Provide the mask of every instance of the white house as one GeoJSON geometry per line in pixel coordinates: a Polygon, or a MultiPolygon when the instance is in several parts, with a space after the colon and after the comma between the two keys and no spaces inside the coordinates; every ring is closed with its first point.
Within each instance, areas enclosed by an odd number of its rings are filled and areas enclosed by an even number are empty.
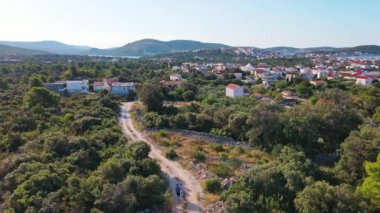
{"type": "Polygon", "coordinates": [[[182,76],[179,74],[170,74],[170,80],[173,81],[182,81],[182,76]]]}
{"type": "Polygon", "coordinates": [[[135,91],[135,88],[134,83],[130,82],[113,82],[112,85],[111,93],[118,96],[126,96],[131,92],[135,91]]]}
{"type": "Polygon", "coordinates": [[[112,84],[115,82],[119,82],[119,78],[112,78],[108,79],[104,78],[102,81],[98,82],[94,82],[93,84],[93,88],[94,92],[97,92],[102,90],[106,90],[110,91],[112,88],[112,84]]]}
{"type": "Polygon", "coordinates": [[[172,69],[173,71],[177,71],[181,70],[181,67],[179,66],[173,66],[172,69]]]}
{"type": "Polygon", "coordinates": [[[357,76],[356,79],[356,84],[359,85],[367,86],[372,84],[373,80],[374,79],[370,76],[357,76]]]}
{"type": "Polygon", "coordinates": [[[328,75],[329,73],[329,71],[325,69],[318,69],[316,73],[318,79],[320,79],[328,75]]]}
{"type": "Polygon", "coordinates": [[[261,64],[257,65],[256,70],[262,70],[268,72],[271,70],[270,66],[264,63],[259,63],[261,64]]]}
{"type": "Polygon", "coordinates": [[[93,85],[93,91],[96,92],[103,90],[108,90],[108,88],[106,84],[107,83],[101,82],[94,82],[93,85]]]}
{"type": "Polygon", "coordinates": [[[88,81],[89,80],[83,80],[81,81],[67,81],[66,84],[66,89],[69,94],[87,94],[89,90],[88,81]]]}
{"type": "Polygon", "coordinates": [[[243,76],[242,77],[242,73],[234,73],[235,79],[241,80],[243,76]]]}
{"type": "Polygon", "coordinates": [[[285,80],[288,81],[292,81],[295,77],[296,79],[296,74],[293,72],[286,72],[285,80]]]}
{"type": "Polygon", "coordinates": [[[250,64],[244,65],[246,66],[242,66],[238,67],[241,68],[239,69],[245,72],[252,72],[255,68],[251,65],[253,64],[248,63],[250,64]]]}
{"type": "Polygon", "coordinates": [[[277,73],[273,72],[268,72],[270,73],[266,73],[260,78],[262,79],[262,83],[264,86],[268,86],[272,85],[277,81],[279,76],[278,75],[277,73]]]}
{"type": "Polygon", "coordinates": [[[232,84],[231,82],[226,88],[226,96],[229,97],[233,98],[237,97],[241,97],[249,95],[249,93],[248,89],[243,86],[240,86],[236,84],[232,84]]]}

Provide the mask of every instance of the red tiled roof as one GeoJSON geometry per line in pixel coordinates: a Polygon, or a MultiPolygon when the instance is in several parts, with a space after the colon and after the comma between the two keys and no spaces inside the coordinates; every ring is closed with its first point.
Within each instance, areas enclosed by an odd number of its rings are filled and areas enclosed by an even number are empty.
{"type": "Polygon", "coordinates": [[[266,72],[263,70],[256,70],[255,72],[259,74],[264,73],[266,72]]]}
{"type": "Polygon", "coordinates": [[[240,87],[239,85],[230,83],[227,87],[227,88],[232,89],[236,89],[240,87]]]}
{"type": "Polygon", "coordinates": [[[106,81],[108,85],[111,85],[115,82],[119,82],[119,78],[111,78],[109,79],[105,79],[102,81],[106,81]]]}
{"type": "Polygon", "coordinates": [[[104,86],[104,83],[102,82],[95,82],[94,81],[93,86],[104,86]]]}
{"type": "Polygon", "coordinates": [[[357,76],[356,78],[363,79],[367,79],[372,77],[370,76],[357,76]]]}

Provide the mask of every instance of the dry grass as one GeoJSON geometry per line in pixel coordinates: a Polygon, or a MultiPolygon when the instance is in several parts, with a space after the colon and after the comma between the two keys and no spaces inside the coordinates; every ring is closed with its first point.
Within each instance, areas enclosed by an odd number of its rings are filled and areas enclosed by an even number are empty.
{"type": "MultiPolygon", "coordinates": [[[[179,133],[174,133],[166,131],[160,131],[150,132],[150,138],[156,143],[164,149],[171,147],[173,148],[179,157],[178,162],[186,168],[190,168],[191,162],[195,162],[194,156],[191,154],[197,150],[200,150],[206,154],[207,160],[203,162],[197,162],[208,171],[213,172],[217,166],[223,162],[227,162],[230,160],[235,160],[239,161],[243,164],[253,165],[258,163],[263,160],[270,161],[271,157],[267,153],[257,150],[237,146],[227,145],[222,145],[218,146],[216,143],[198,139],[194,138],[185,137],[179,133]]],[[[248,171],[241,168],[234,168],[232,176],[238,176],[248,171]]]]}
{"type": "Polygon", "coordinates": [[[215,194],[206,193],[204,196],[204,202],[208,204],[214,203],[220,200],[220,196],[215,194]]]}
{"type": "Polygon", "coordinates": [[[139,121],[137,111],[142,111],[144,108],[143,104],[140,102],[136,102],[132,105],[130,115],[131,113],[132,122],[134,126],[137,130],[142,131],[144,129],[143,124],[139,121]]]}
{"type": "MultiPolygon", "coordinates": [[[[197,162],[198,166],[213,174],[217,174],[216,169],[222,164],[224,165],[230,162],[236,161],[241,163],[241,165],[253,165],[258,163],[263,160],[267,161],[271,160],[271,156],[264,152],[257,150],[229,145],[219,145],[216,143],[194,138],[186,137],[179,133],[175,133],[164,130],[151,132],[149,135],[150,139],[161,147],[164,151],[170,147],[175,150],[176,153],[179,157],[175,160],[179,163],[186,169],[194,173],[192,166],[192,162],[195,162],[193,155],[194,151],[200,150],[206,154],[207,158],[204,162],[197,162]]],[[[204,192],[203,202],[206,206],[220,200],[220,195],[204,192]]],[[[228,175],[238,177],[247,173],[250,169],[245,169],[241,166],[231,166],[231,175],[228,171],[228,175]]]]}

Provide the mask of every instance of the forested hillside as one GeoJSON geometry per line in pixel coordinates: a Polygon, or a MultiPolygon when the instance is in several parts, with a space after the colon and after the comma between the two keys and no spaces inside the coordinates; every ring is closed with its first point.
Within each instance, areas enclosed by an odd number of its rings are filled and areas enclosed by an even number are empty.
{"type": "Polygon", "coordinates": [[[10,212],[134,212],[138,210],[153,209],[164,209],[166,204],[169,199],[165,199],[167,187],[160,175],[160,169],[157,163],[148,157],[149,148],[146,144],[129,141],[123,136],[118,125],[119,101],[107,94],[100,94],[87,96],[77,95],[69,97],[60,97],[41,87],[41,83],[56,78],[61,72],[65,65],[45,65],[37,63],[1,66],[0,89],[0,162],[0,207],[10,212]]]}
{"type": "MultiPolygon", "coordinates": [[[[66,57],[47,64],[41,60],[0,65],[0,160],[1,208],[23,212],[53,212],[57,210],[76,212],[133,212],[146,209],[167,209],[170,196],[157,164],[148,157],[149,147],[126,140],[119,129],[117,119],[120,101],[106,92],[95,94],[60,97],[42,88],[40,83],[69,79],[88,79],[92,82],[104,78],[119,77],[123,81],[131,81],[137,84],[138,97],[142,104],[141,116],[142,124],[147,128],[185,129],[217,136],[227,136],[256,151],[243,154],[246,158],[257,159],[235,182],[222,188],[219,179],[209,179],[207,190],[225,204],[226,212],[378,212],[380,208],[378,196],[380,137],[380,87],[378,83],[365,87],[356,85],[351,81],[343,79],[327,80],[324,86],[315,86],[304,80],[297,78],[289,82],[279,81],[274,86],[294,91],[304,101],[292,107],[283,106],[279,90],[240,81],[232,76],[236,69],[227,70],[222,79],[213,74],[204,75],[193,71],[180,73],[185,80],[177,87],[169,87],[159,84],[163,80],[168,80],[172,71],[166,62],[145,59],[112,61],[105,59],[77,58],[69,64],[66,57]],[[249,87],[251,96],[231,99],[225,97],[225,88],[230,82],[249,87]],[[259,93],[272,99],[269,103],[255,97],[259,93]]],[[[214,167],[218,178],[230,178],[232,168],[243,164],[232,156],[240,154],[239,149],[225,150],[219,146],[210,146],[206,149],[222,159],[214,167]]],[[[202,164],[208,157],[205,150],[199,149],[189,155],[194,157],[194,165],[202,164]]],[[[166,141],[170,137],[162,139],[169,150],[167,154],[176,160],[176,141],[166,141]]],[[[285,59],[271,59],[268,63],[278,64],[290,62],[285,59]]],[[[297,63],[312,63],[301,59],[297,63]]]]}

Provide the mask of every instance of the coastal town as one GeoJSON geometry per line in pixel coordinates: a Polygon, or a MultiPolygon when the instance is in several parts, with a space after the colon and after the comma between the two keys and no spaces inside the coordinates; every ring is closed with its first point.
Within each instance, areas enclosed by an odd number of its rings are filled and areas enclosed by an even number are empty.
{"type": "Polygon", "coordinates": [[[14,0],[0,2],[0,137],[0,213],[256,213],[380,213],[380,51],[380,0],[313,1],[297,0],[243,1],[218,0],[196,1],[161,0],[55,1],[41,0],[35,1],[14,0]]]}

